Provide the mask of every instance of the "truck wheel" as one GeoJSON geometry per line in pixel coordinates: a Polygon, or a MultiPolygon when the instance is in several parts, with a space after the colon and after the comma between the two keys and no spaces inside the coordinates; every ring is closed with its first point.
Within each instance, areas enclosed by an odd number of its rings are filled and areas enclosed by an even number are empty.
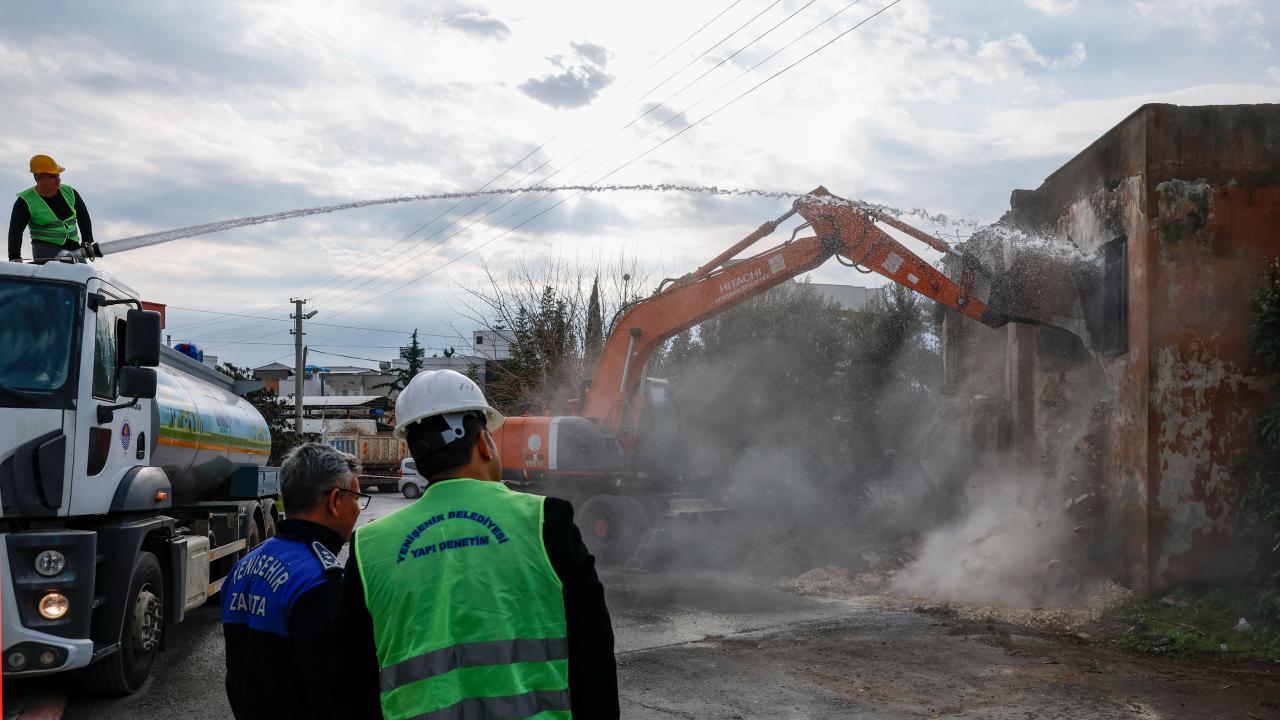
{"type": "Polygon", "coordinates": [[[275,536],[276,532],[276,519],[274,515],[268,512],[265,517],[265,529],[264,538],[269,539],[275,536]]]}
{"type": "Polygon", "coordinates": [[[144,551],[139,554],[132,576],[118,651],[86,669],[85,680],[86,687],[96,693],[121,696],[135,693],[146,682],[155,659],[164,625],[165,580],[159,562],[153,553],[144,551]]]}
{"type": "Polygon", "coordinates": [[[625,562],[634,550],[644,527],[643,506],[629,497],[602,495],[590,498],[582,507],[578,521],[584,543],[602,564],[615,564],[625,562]]]}
{"type": "Polygon", "coordinates": [[[422,492],[420,488],[415,483],[409,482],[411,483],[405,483],[402,490],[404,497],[408,499],[415,499],[421,496],[422,492]]]}
{"type": "Polygon", "coordinates": [[[262,541],[262,532],[259,526],[256,518],[250,518],[249,521],[248,535],[246,539],[246,549],[241,556],[259,545],[262,541]]]}

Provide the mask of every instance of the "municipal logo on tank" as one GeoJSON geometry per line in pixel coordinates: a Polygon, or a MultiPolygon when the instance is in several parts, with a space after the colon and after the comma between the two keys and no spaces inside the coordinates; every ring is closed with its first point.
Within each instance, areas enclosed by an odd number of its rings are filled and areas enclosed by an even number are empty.
{"type": "Polygon", "coordinates": [[[128,451],[131,441],[131,429],[128,422],[123,422],[120,431],[120,441],[123,450],[128,451]]]}

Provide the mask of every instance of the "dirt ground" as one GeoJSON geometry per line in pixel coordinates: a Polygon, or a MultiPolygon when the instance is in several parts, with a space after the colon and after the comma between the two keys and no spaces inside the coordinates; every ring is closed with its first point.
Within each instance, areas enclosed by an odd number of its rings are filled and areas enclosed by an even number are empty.
{"type": "MultiPolygon", "coordinates": [[[[785,621],[791,601],[740,581],[708,578],[722,584],[723,597],[712,591],[700,602],[693,593],[667,592],[665,603],[691,617],[700,612],[718,615],[747,612],[758,606],[766,625],[689,642],[619,652],[624,717],[641,719],[676,718],[751,718],[808,719],[973,717],[978,718],[1280,718],[1280,666],[1132,656],[1072,638],[1025,630],[1004,623],[963,620],[949,613],[885,610],[852,599],[827,605],[828,617],[785,621]]],[[[656,578],[616,578],[622,589],[637,582],[650,587],[641,594],[651,594],[656,578]]]]}

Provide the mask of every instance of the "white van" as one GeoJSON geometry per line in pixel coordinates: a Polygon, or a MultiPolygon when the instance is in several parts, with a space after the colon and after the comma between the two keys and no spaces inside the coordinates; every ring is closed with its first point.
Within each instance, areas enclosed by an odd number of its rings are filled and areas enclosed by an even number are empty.
{"type": "Polygon", "coordinates": [[[415,461],[411,457],[401,460],[399,472],[399,490],[407,499],[415,499],[421,496],[425,483],[423,479],[417,471],[415,461]]]}

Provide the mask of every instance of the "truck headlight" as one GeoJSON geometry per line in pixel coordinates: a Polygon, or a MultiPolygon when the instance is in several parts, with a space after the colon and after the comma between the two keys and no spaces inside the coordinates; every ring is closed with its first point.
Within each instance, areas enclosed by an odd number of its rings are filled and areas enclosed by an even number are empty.
{"type": "Polygon", "coordinates": [[[66,557],[60,552],[56,550],[45,550],[36,557],[35,564],[36,571],[41,575],[47,577],[52,577],[57,575],[62,572],[66,565],[66,557]]]}
{"type": "Polygon", "coordinates": [[[63,595],[56,592],[49,592],[40,599],[38,606],[38,610],[41,616],[48,620],[58,620],[64,617],[69,611],[69,600],[63,595]]]}

